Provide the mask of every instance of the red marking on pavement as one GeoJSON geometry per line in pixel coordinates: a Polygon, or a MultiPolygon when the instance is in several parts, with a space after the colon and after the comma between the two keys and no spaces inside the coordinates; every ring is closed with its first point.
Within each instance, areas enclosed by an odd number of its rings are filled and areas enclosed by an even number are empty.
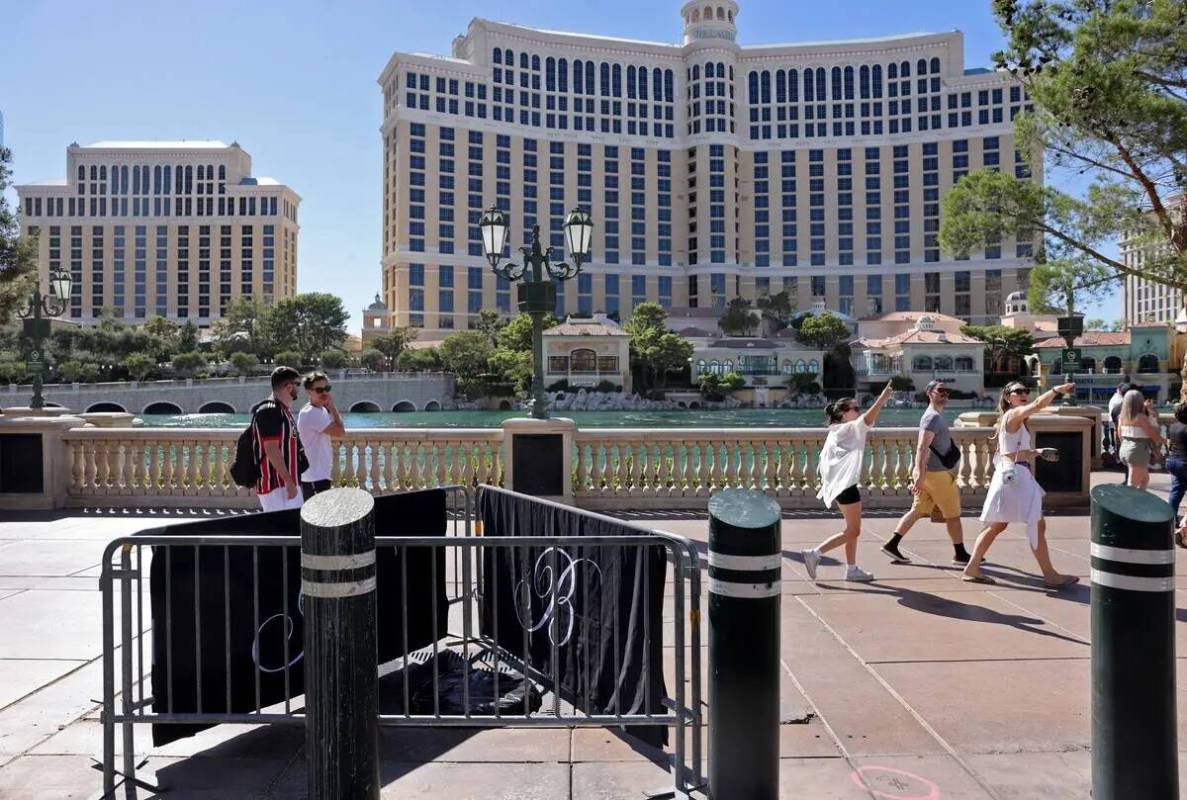
{"type": "Polygon", "coordinates": [[[862,766],[850,774],[851,780],[862,790],[868,791],[876,797],[886,800],[941,800],[942,795],[937,784],[927,779],[909,772],[888,767],[874,766],[862,766]],[[899,793],[895,794],[880,791],[878,787],[886,787],[900,792],[911,791],[912,794],[899,793]]]}

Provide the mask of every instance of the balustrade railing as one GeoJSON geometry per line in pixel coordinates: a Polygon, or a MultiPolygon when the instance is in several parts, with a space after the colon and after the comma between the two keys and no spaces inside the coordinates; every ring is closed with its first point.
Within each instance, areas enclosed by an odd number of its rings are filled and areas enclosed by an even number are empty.
{"type": "MultiPolygon", "coordinates": [[[[768,492],[787,507],[819,508],[819,454],[827,432],[822,429],[601,429],[576,431],[572,464],[574,500],[581,506],[611,508],[654,507],[703,507],[711,493],[722,488],[748,488],[768,492]]],[[[76,428],[64,434],[68,504],[75,506],[211,507],[255,507],[251,491],[234,485],[228,474],[239,429],[128,428],[76,428]]],[[[335,443],[332,479],[336,485],[356,486],[377,494],[446,485],[503,484],[503,431],[499,429],[407,429],[352,429],[335,443]]],[[[916,428],[878,428],[870,434],[861,481],[871,506],[896,507],[910,503],[909,483],[917,438],[916,428]]],[[[953,428],[952,435],[965,455],[956,471],[961,493],[972,498],[984,496],[992,473],[992,428],[953,428]]]]}
{"type": "MultiPolygon", "coordinates": [[[[251,507],[256,503],[250,490],[235,486],[228,473],[240,429],[126,428],[79,428],[65,434],[68,498],[71,505],[185,507],[251,507]]],[[[336,485],[357,486],[377,494],[444,485],[500,484],[502,479],[501,430],[497,429],[351,429],[345,438],[335,440],[332,479],[336,485]]]]}

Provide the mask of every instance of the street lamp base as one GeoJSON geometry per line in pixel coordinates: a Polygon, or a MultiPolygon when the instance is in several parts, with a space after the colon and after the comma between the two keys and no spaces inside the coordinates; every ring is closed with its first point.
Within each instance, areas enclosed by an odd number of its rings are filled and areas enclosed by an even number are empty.
{"type": "Polygon", "coordinates": [[[527,406],[532,418],[543,420],[549,418],[548,409],[548,402],[546,398],[538,397],[534,397],[528,401],[527,406]]]}

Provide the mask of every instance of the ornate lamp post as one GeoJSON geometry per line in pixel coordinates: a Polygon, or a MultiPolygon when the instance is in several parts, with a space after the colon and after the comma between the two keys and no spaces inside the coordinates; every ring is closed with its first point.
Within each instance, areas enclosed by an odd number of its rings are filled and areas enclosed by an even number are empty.
{"type": "Polygon", "coordinates": [[[582,263],[588,259],[591,247],[593,223],[589,214],[580,209],[571,210],[564,221],[565,239],[573,264],[554,261],[552,247],[541,247],[538,224],[533,226],[531,244],[520,248],[524,262],[519,265],[509,262],[500,265],[500,259],[507,240],[509,227],[507,216],[500,209],[491,207],[480,220],[484,252],[495,274],[509,281],[520,281],[518,308],[532,319],[532,344],[533,362],[531,416],[537,419],[548,419],[548,414],[543,379],[544,372],[542,335],[544,317],[556,307],[556,282],[568,280],[580,273],[582,263]]]}
{"type": "Polygon", "coordinates": [[[18,312],[24,321],[23,330],[30,343],[29,363],[33,371],[33,396],[30,403],[31,409],[43,409],[45,404],[42,394],[44,366],[45,362],[43,345],[50,332],[50,321],[44,317],[58,317],[65,311],[72,289],[72,278],[69,272],[61,271],[54,271],[49,278],[50,292],[46,295],[41,295],[40,286],[36,286],[25,307],[18,312]]]}

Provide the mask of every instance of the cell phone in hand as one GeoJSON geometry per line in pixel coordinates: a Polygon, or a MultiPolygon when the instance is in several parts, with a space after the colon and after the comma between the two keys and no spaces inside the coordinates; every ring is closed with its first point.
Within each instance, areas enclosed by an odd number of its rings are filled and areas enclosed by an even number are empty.
{"type": "Polygon", "coordinates": [[[1055,462],[1059,461],[1060,455],[1058,450],[1054,448],[1041,448],[1038,453],[1039,457],[1048,462],[1055,462]]]}

